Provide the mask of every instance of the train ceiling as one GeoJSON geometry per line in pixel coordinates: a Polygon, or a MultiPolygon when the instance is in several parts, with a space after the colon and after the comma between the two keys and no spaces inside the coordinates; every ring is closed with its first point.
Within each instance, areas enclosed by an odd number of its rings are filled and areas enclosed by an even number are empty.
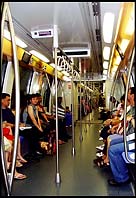
{"type": "MultiPolygon", "coordinates": [[[[59,45],[62,49],[67,48],[90,48],[90,57],[81,58],[81,68],[82,72],[91,73],[102,74],[103,70],[103,60],[104,62],[103,53],[103,48],[107,45],[104,41],[103,34],[103,28],[104,14],[107,12],[112,12],[114,15],[114,22],[112,38],[111,42],[107,44],[110,49],[110,58],[112,54],[112,49],[114,44],[114,40],[117,33],[118,23],[119,16],[121,8],[123,2],[9,2],[15,30],[15,34],[25,42],[29,46],[25,49],[28,51],[33,48],[43,54],[52,62],[53,60],[52,56],[53,46],[53,38],[32,38],[31,34],[32,28],[41,28],[46,29],[54,26],[54,24],[58,26],[58,41],[59,45]]],[[[74,58],[75,63],[79,63],[79,58],[74,58]]],[[[110,22],[107,23],[107,27],[110,26],[110,22]]]]}

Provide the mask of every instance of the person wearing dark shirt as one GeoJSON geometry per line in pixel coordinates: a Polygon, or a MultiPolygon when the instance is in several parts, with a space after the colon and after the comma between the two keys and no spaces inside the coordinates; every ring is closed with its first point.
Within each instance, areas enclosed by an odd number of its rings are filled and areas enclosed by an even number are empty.
{"type": "MultiPolygon", "coordinates": [[[[62,97],[58,97],[58,111],[59,109],[58,114],[58,132],[60,143],[61,145],[61,141],[63,144],[63,140],[65,142],[69,141],[67,140],[71,138],[67,133],[66,130],[66,125],[65,114],[64,117],[59,116],[59,111],[60,113],[61,111],[61,109],[65,111],[64,107],[62,105],[62,97]]],[[[60,114],[61,115],[63,113],[60,114]]]]}
{"type": "Polygon", "coordinates": [[[67,135],[68,133],[70,140],[72,137],[72,115],[71,111],[70,111],[68,106],[66,106],[65,119],[66,129],[67,135]]]}
{"type": "MultiPolygon", "coordinates": [[[[9,108],[10,100],[10,95],[7,93],[2,93],[1,99],[2,113],[2,120],[3,122],[6,121],[8,126],[10,126],[12,128],[13,132],[14,135],[15,121],[15,116],[11,109],[9,108]]],[[[20,126],[25,126],[23,125],[25,124],[20,122],[19,126],[22,127],[20,126]]]]}

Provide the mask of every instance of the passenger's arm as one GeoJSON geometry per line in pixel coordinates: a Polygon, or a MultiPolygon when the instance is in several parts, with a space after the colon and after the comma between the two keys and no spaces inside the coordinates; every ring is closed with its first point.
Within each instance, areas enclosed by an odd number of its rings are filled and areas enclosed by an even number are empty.
{"type": "Polygon", "coordinates": [[[113,135],[115,133],[119,125],[120,124],[115,124],[117,125],[111,126],[113,127],[109,129],[108,132],[109,134],[111,132],[113,135]]]}
{"type": "Polygon", "coordinates": [[[37,112],[36,113],[38,121],[37,121],[40,128],[40,130],[42,130],[41,123],[38,113],[38,109],[37,107],[37,112]]]}
{"type": "Polygon", "coordinates": [[[41,114],[45,120],[46,122],[50,122],[49,121],[45,113],[41,113],[41,114]]]}
{"type": "Polygon", "coordinates": [[[133,127],[135,128],[135,119],[133,118],[132,117],[131,122],[133,127]]]}
{"type": "Polygon", "coordinates": [[[45,111],[43,107],[39,107],[38,105],[38,110],[41,114],[47,123],[48,122],[49,122],[47,117],[45,113],[45,111]]]}
{"type": "Polygon", "coordinates": [[[38,130],[43,131],[41,128],[41,127],[37,121],[36,120],[34,116],[33,110],[32,106],[28,106],[28,113],[33,123],[38,129],[38,130]]]}
{"type": "Polygon", "coordinates": [[[8,126],[12,128],[16,127],[14,126],[16,125],[8,122],[6,122],[6,126],[8,126]]]}

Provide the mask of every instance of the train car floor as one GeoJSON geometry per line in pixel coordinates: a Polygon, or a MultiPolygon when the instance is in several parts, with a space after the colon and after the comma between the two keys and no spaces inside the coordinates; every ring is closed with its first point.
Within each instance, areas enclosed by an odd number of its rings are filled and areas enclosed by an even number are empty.
{"type": "Polygon", "coordinates": [[[102,121],[97,119],[97,114],[95,114],[95,119],[91,117],[91,114],[86,116],[81,123],[78,121],[75,127],[75,155],[72,154],[72,139],[68,140],[68,142],[59,146],[59,167],[60,183],[56,185],[55,177],[56,179],[56,155],[52,156],[47,156],[47,155],[36,161],[30,162],[19,169],[20,172],[27,175],[27,179],[16,181],[16,179],[13,183],[12,196],[134,196],[134,194],[131,183],[123,186],[117,187],[113,187],[108,184],[107,180],[112,176],[110,166],[100,168],[94,165],[93,161],[96,157],[96,146],[100,145],[104,142],[99,141],[99,130],[102,125],[102,121]],[[92,123],[89,121],[93,121],[92,123]]]}

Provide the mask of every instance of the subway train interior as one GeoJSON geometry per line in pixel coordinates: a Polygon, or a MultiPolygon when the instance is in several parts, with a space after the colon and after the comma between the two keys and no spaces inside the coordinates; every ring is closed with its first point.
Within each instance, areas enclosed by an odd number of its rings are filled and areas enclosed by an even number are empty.
{"type": "Polygon", "coordinates": [[[135,196],[135,93],[135,7],[135,2],[1,2],[1,109],[1,171],[0,169],[1,196],[115,196],[135,196]]]}

